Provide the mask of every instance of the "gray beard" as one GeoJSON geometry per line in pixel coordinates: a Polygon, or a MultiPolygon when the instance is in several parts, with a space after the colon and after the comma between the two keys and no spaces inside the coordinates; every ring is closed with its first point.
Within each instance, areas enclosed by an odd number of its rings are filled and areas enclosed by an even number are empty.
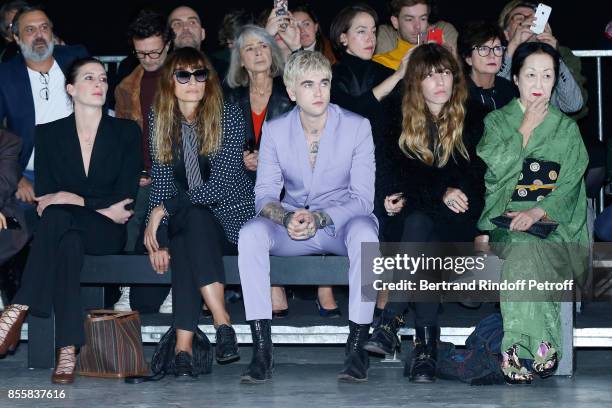
{"type": "Polygon", "coordinates": [[[19,46],[24,59],[29,60],[35,62],[41,62],[46,60],[53,54],[54,48],[54,39],[52,38],[45,51],[43,53],[34,50],[34,46],[29,47],[25,44],[18,40],[17,42],[19,46]]]}

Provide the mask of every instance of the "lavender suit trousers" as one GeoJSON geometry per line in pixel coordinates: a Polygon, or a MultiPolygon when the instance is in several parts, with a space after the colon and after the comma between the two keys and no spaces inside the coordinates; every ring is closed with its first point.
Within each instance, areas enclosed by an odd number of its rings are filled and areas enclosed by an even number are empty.
{"type": "Polygon", "coordinates": [[[359,324],[368,324],[372,322],[375,302],[365,302],[361,300],[361,242],[378,242],[378,226],[371,217],[359,216],[352,219],[332,236],[324,230],[318,230],[313,238],[303,241],[295,241],[289,237],[285,228],[263,217],[256,217],[244,225],[240,232],[238,247],[238,262],[247,320],[272,319],[272,309],[270,293],[270,266],[269,255],[282,256],[295,256],[319,254],[331,254],[349,257],[349,320],[359,324]]]}

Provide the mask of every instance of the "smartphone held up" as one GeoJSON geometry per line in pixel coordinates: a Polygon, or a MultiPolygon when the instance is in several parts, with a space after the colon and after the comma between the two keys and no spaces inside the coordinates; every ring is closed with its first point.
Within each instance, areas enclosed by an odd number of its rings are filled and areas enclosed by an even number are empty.
{"type": "Polygon", "coordinates": [[[535,35],[543,33],[546,25],[550,16],[552,9],[551,7],[542,3],[539,3],[535,11],[534,17],[536,18],[530,29],[535,35]]]}
{"type": "MultiPolygon", "coordinates": [[[[288,0],[274,0],[274,8],[276,16],[288,16],[288,0]]],[[[289,22],[285,22],[280,25],[281,29],[285,30],[289,22]]]]}

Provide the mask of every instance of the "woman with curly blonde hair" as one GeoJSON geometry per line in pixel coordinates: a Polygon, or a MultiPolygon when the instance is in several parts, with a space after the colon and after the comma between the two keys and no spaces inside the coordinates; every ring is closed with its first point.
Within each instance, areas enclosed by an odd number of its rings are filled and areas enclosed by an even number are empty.
{"type": "MultiPolygon", "coordinates": [[[[384,206],[388,216],[381,222],[383,238],[387,241],[402,242],[471,242],[478,234],[476,224],[481,211],[484,193],[482,162],[475,156],[475,147],[482,133],[479,126],[466,118],[465,104],[467,97],[466,83],[456,59],[447,49],[436,44],[426,44],[416,48],[409,60],[404,79],[404,92],[402,110],[402,125],[395,133],[400,135],[397,144],[389,145],[383,162],[379,164],[377,177],[381,177],[385,195],[384,206]]],[[[430,382],[435,379],[436,357],[436,343],[439,337],[438,316],[439,303],[415,303],[415,348],[411,358],[407,359],[405,373],[414,382],[430,382]]],[[[381,321],[365,348],[372,352],[387,353],[399,347],[397,331],[403,322],[403,315],[408,304],[392,297],[383,310],[381,321]]]]}

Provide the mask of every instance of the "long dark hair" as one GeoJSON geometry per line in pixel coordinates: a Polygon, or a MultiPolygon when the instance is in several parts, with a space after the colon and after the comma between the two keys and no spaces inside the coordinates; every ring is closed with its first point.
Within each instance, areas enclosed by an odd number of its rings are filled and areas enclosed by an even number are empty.
{"type": "Polygon", "coordinates": [[[160,163],[170,163],[172,159],[172,145],[180,145],[181,139],[180,125],[182,117],[175,94],[175,87],[174,72],[178,69],[197,69],[206,68],[208,72],[205,93],[196,110],[195,117],[196,139],[201,154],[208,154],[216,152],[220,148],[222,137],[222,123],[223,99],[221,85],[217,74],[207,57],[199,50],[189,47],[185,47],[176,50],[168,56],[161,69],[158,88],[154,101],[155,123],[154,127],[155,131],[154,146],[160,163]]]}

